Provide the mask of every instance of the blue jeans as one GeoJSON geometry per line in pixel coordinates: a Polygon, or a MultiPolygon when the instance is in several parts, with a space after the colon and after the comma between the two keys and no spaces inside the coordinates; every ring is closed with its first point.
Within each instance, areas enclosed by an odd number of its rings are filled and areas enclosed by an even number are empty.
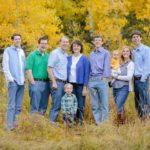
{"type": "Polygon", "coordinates": [[[70,128],[73,124],[74,122],[74,114],[63,114],[63,119],[70,128]]]}
{"type": "Polygon", "coordinates": [[[92,110],[93,114],[96,124],[100,124],[98,123],[105,121],[108,117],[108,111],[109,113],[108,104],[108,81],[99,79],[97,78],[92,77],[91,79],[90,77],[89,83],[90,97],[92,106],[92,110]]]}
{"type": "Polygon", "coordinates": [[[135,100],[135,107],[137,111],[140,118],[142,118],[146,116],[147,114],[148,112],[149,114],[149,99],[148,94],[149,96],[148,91],[148,79],[144,82],[139,81],[141,80],[135,80],[134,78],[134,88],[135,98],[134,96],[135,100]]]}
{"type": "Polygon", "coordinates": [[[124,87],[118,88],[113,88],[113,95],[117,110],[118,113],[123,112],[124,112],[124,105],[127,99],[129,92],[129,86],[127,85],[122,86],[124,87]]]}
{"type": "Polygon", "coordinates": [[[56,121],[58,117],[59,111],[60,113],[61,103],[61,99],[64,94],[64,83],[62,82],[57,81],[57,85],[58,87],[57,89],[53,89],[52,87],[52,83],[50,83],[50,87],[52,100],[52,104],[49,116],[50,117],[50,121],[55,122],[56,122],[56,121]]]}
{"type": "Polygon", "coordinates": [[[39,114],[44,115],[46,111],[48,105],[49,93],[50,95],[49,86],[49,82],[40,81],[36,81],[35,84],[33,84],[29,83],[29,88],[30,104],[30,111],[31,115],[33,113],[41,113],[39,114]]]}
{"type": "Polygon", "coordinates": [[[77,98],[78,106],[76,116],[77,121],[82,122],[84,114],[85,100],[85,96],[82,96],[83,86],[82,84],[71,83],[73,86],[73,92],[76,96],[77,98]]]}
{"type": "Polygon", "coordinates": [[[24,85],[19,85],[15,82],[9,82],[8,85],[8,103],[7,112],[6,125],[7,129],[11,129],[15,128],[16,120],[16,118],[20,113],[22,109],[22,104],[24,92],[24,85]]]}
{"type": "Polygon", "coordinates": [[[150,111],[150,97],[149,88],[149,84],[150,80],[149,82],[150,78],[150,77],[148,77],[147,86],[146,88],[148,89],[148,102],[147,103],[149,107],[149,113],[150,111]]]}

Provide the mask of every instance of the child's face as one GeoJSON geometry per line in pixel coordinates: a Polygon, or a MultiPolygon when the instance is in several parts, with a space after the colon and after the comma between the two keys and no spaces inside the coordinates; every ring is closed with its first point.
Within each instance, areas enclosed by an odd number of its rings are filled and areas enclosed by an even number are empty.
{"type": "Polygon", "coordinates": [[[119,53],[118,52],[114,52],[113,54],[113,58],[116,59],[118,59],[119,55],[119,53]]]}
{"type": "Polygon", "coordinates": [[[69,85],[65,87],[65,91],[67,94],[71,94],[73,90],[73,87],[70,85],[69,85]]]}

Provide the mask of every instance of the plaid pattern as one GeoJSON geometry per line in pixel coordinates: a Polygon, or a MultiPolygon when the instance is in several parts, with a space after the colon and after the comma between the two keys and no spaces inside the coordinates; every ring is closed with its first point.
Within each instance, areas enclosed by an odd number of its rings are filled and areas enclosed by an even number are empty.
{"type": "Polygon", "coordinates": [[[66,114],[75,114],[77,111],[77,99],[75,95],[73,94],[69,95],[65,94],[62,98],[61,103],[61,108],[63,113],[66,114]]]}

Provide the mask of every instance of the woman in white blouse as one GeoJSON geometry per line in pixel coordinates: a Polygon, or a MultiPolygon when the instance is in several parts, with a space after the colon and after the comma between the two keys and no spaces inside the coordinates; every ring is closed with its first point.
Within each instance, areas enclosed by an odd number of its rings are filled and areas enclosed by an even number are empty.
{"type": "Polygon", "coordinates": [[[117,115],[119,123],[125,123],[126,120],[124,108],[124,105],[127,99],[129,92],[132,91],[132,79],[134,71],[134,64],[132,60],[131,59],[132,54],[130,48],[131,47],[125,46],[122,51],[121,58],[122,62],[120,66],[121,73],[118,75],[113,75],[113,76],[115,80],[112,85],[113,89],[113,93],[114,99],[116,106],[117,111],[117,115]]]}
{"type": "Polygon", "coordinates": [[[84,112],[85,102],[85,97],[87,93],[87,88],[89,76],[89,72],[90,66],[88,58],[84,55],[82,54],[83,50],[83,44],[78,40],[74,40],[71,45],[71,49],[72,55],[68,57],[67,74],[68,82],[70,82],[73,86],[73,93],[76,95],[78,103],[78,107],[76,116],[76,120],[81,126],[82,124],[84,112]]]}

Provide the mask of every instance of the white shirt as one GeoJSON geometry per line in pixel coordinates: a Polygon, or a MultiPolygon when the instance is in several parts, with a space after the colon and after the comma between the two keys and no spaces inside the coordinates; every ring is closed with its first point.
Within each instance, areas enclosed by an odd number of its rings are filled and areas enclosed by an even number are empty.
{"type": "Polygon", "coordinates": [[[134,72],[134,63],[132,61],[128,64],[127,69],[127,74],[128,75],[124,76],[119,75],[117,78],[117,79],[125,81],[129,81],[129,91],[132,91],[132,79],[134,72]]]}
{"type": "Polygon", "coordinates": [[[21,48],[17,48],[18,53],[19,57],[20,67],[20,73],[21,77],[20,75],[21,79],[21,80],[22,85],[25,81],[24,70],[23,72],[24,68],[23,70],[24,65],[22,59],[21,61],[22,57],[26,56],[25,55],[22,49],[21,48]]]}
{"type": "Polygon", "coordinates": [[[72,59],[72,63],[70,73],[69,82],[76,83],[76,66],[79,60],[82,55],[81,53],[79,56],[74,56],[73,54],[72,59]]]}

